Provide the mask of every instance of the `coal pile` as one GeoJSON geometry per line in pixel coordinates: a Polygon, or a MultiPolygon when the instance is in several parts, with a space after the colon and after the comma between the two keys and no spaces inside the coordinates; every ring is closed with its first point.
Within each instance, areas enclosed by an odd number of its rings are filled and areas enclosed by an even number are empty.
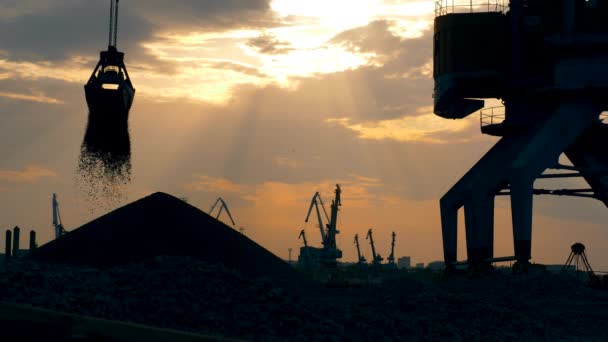
{"type": "Polygon", "coordinates": [[[288,279],[298,279],[295,271],[286,263],[245,236],[205,213],[181,200],[164,193],[156,193],[127,205],[97,219],[35,250],[31,257],[37,260],[54,261],[105,267],[123,264],[160,255],[193,257],[211,264],[220,264],[248,275],[277,277],[288,279]]]}
{"type": "Polygon", "coordinates": [[[95,204],[109,202],[106,207],[121,200],[124,196],[124,190],[131,180],[131,147],[128,123],[128,112],[112,110],[102,107],[89,112],[88,122],[81,150],[78,166],[79,186],[95,204]]]}

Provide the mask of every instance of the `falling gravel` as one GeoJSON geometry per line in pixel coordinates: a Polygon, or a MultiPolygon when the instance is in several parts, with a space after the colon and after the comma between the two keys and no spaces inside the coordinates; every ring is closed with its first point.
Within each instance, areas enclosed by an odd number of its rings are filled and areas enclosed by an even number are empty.
{"type": "Polygon", "coordinates": [[[112,111],[102,107],[99,111],[89,113],[88,122],[79,158],[77,176],[77,184],[93,207],[110,208],[114,207],[125,199],[127,187],[131,181],[131,147],[128,123],[128,113],[112,111]]]}

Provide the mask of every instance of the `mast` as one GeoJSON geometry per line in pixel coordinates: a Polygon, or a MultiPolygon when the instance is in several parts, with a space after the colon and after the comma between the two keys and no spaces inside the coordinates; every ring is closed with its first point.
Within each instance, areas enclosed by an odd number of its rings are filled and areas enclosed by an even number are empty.
{"type": "Polygon", "coordinates": [[[387,259],[390,264],[394,264],[394,250],[395,246],[396,234],[395,232],[392,232],[392,239],[391,248],[391,252],[388,258],[387,259]]]}

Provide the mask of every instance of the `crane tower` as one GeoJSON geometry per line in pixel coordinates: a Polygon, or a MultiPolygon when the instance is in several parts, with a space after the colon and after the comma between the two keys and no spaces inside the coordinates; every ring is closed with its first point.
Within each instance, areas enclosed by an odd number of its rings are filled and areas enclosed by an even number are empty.
{"type": "Polygon", "coordinates": [[[457,233],[458,209],[464,208],[467,255],[468,264],[488,264],[494,261],[516,260],[518,264],[527,264],[531,258],[533,195],[555,195],[594,198],[608,205],[608,156],[604,149],[608,144],[608,126],[600,120],[600,114],[608,109],[608,25],[608,0],[510,0],[476,1],[440,0],[436,2],[436,15],[434,25],[434,113],[446,119],[462,119],[481,109],[481,133],[501,138],[440,200],[444,257],[447,266],[457,264],[457,233]],[[494,258],[494,200],[499,195],[510,196],[514,242],[514,256],[494,258]],[[568,177],[582,177],[590,186],[584,189],[534,189],[535,179],[557,180],[568,177]],[[502,107],[484,108],[484,99],[502,99],[502,107]],[[573,165],[561,165],[559,159],[563,153],[573,165]],[[560,170],[565,172],[545,172],[548,170],[560,170]]]}

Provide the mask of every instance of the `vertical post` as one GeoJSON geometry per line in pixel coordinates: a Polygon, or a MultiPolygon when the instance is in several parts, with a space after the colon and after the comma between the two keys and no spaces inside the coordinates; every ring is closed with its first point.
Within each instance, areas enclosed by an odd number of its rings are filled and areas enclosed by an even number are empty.
{"type": "Polygon", "coordinates": [[[29,251],[31,252],[37,248],[36,239],[36,232],[33,230],[30,231],[29,247],[29,251]]]}
{"type": "Polygon", "coordinates": [[[19,244],[20,240],[20,228],[17,226],[15,226],[13,233],[13,251],[12,255],[15,257],[17,257],[19,253],[19,248],[20,248],[19,244]]]}
{"type": "Polygon", "coordinates": [[[515,257],[520,262],[528,262],[531,256],[532,222],[533,198],[533,189],[534,179],[517,179],[511,182],[511,202],[515,257]]]}
{"type": "Polygon", "coordinates": [[[443,197],[440,204],[442,232],[444,255],[444,260],[446,265],[457,261],[457,236],[458,214],[459,208],[454,205],[443,197]]]}
{"type": "Polygon", "coordinates": [[[11,257],[12,247],[11,249],[12,243],[12,233],[10,229],[9,228],[6,232],[5,254],[5,257],[7,262],[10,261],[11,257]]]}

